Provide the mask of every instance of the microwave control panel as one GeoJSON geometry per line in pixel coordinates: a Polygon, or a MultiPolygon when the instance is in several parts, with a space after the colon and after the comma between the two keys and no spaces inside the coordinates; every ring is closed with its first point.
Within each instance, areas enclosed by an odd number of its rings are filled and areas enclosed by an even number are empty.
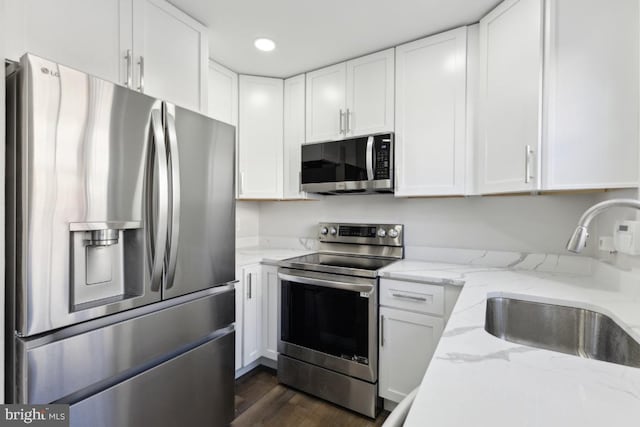
{"type": "Polygon", "coordinates": [[[391,169],[393,160],[391,155],[392,151],[392,140],[389,134],[385,135],[380,135],[375,138],[375,151],[374,180],[391,179],[391,169]]]}

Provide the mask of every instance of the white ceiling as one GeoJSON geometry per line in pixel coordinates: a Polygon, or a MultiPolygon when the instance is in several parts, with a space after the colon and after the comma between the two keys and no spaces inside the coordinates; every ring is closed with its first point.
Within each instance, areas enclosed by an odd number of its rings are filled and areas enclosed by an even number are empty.
{"type": "Polygon", "coordinates": [[[502,0],[258,0],[170,0],[174,5],[209,27],[209,49],[211,58],[240,73],[278,77],[287,77],[399,44],[462,25],[474,23],[502,0]],[[256,50],[253,45],[254,38],[270,37],[278,44],[274,51],[267,53],[256,50]]]}

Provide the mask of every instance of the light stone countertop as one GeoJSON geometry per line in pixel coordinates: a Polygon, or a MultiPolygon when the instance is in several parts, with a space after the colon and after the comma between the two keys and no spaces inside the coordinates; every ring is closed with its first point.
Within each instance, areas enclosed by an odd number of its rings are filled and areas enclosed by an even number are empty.
{"type": "MultiPolygon", "coordinates": [[[[456,263],[401,260],[381,270],[379,275],[384,278],[460,286],[462,290],[406,421],[405,427],[484,426],[499,427],[640,426],[640,369],[621,366],[512,343],[497,338],[484,331],[485,308],[487,296],[507,296],[535,301],[577,306],[602,312],[621,324],[634,338],[640,341],[640,274],[624,272],[589,258],[534,254],[496,253],[479,251],[464,259],[470,251],[464,251],[453,257],[456,263]]],[[[258,263],[275,264],[280,260],[316,252],[303,249],[277,249],[266,247],[247,247],[236,250],[236,266],[243,266],[258,263]]]]}
{"type": "Polygon", "coordinates": [[[640,369],[627,367],[512,343],[497,338],[484,331],[486,297],[502,295],[541,302],[557,303],[598,310],[611,317],[627,330],[636,340],[640,341],[640,276],[618,270],[608,265],[588,259],[582,267],[576,257],[559,257],[548,264],[545,272],[538,269],[545,263],[528,263],[524,258],[510,268],[503,268],[403,260],[383,269],[380,276],[395,279],[441,283],[464,282],[462,290],[406,421],[405,427],[522,426],[599,426],[640,426],[640,369]]]}
{"type": "Polygon", "coordinates": [[[240,248],[236,250],[236,266],[240,267],[258,263],[271,264],[277,264],[277,262],[285,259],[309,254],[315,252],[314,250],[296,249],[277,248],[257,247],[249,247],[245,248],[240,248]]]}

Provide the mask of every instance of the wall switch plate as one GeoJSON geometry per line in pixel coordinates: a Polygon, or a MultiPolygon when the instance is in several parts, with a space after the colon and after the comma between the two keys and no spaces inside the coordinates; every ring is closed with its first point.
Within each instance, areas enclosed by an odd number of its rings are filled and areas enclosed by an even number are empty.
{"type": "Polygon", "coordinates": [[[614,235],[614,247],[618,252],[630,255],[640,255],[640,221],[624,220],[626,221],[620,221],[615,224],[614,235]]]}

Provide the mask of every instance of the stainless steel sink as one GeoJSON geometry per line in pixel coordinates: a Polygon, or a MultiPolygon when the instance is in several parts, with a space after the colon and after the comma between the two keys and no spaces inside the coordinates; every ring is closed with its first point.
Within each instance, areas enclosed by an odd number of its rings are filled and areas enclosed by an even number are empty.
{"type": "Polygon", "coordinates": [[[614,321],[606,315],[593,311],[573,307],[533,302],[503,297],[496,297],[487,299],[485,330],[496,337],[512,342],[597,360],[605,361],[633,367],[640,368],[640,344],[626,332],[614,321]]]}

